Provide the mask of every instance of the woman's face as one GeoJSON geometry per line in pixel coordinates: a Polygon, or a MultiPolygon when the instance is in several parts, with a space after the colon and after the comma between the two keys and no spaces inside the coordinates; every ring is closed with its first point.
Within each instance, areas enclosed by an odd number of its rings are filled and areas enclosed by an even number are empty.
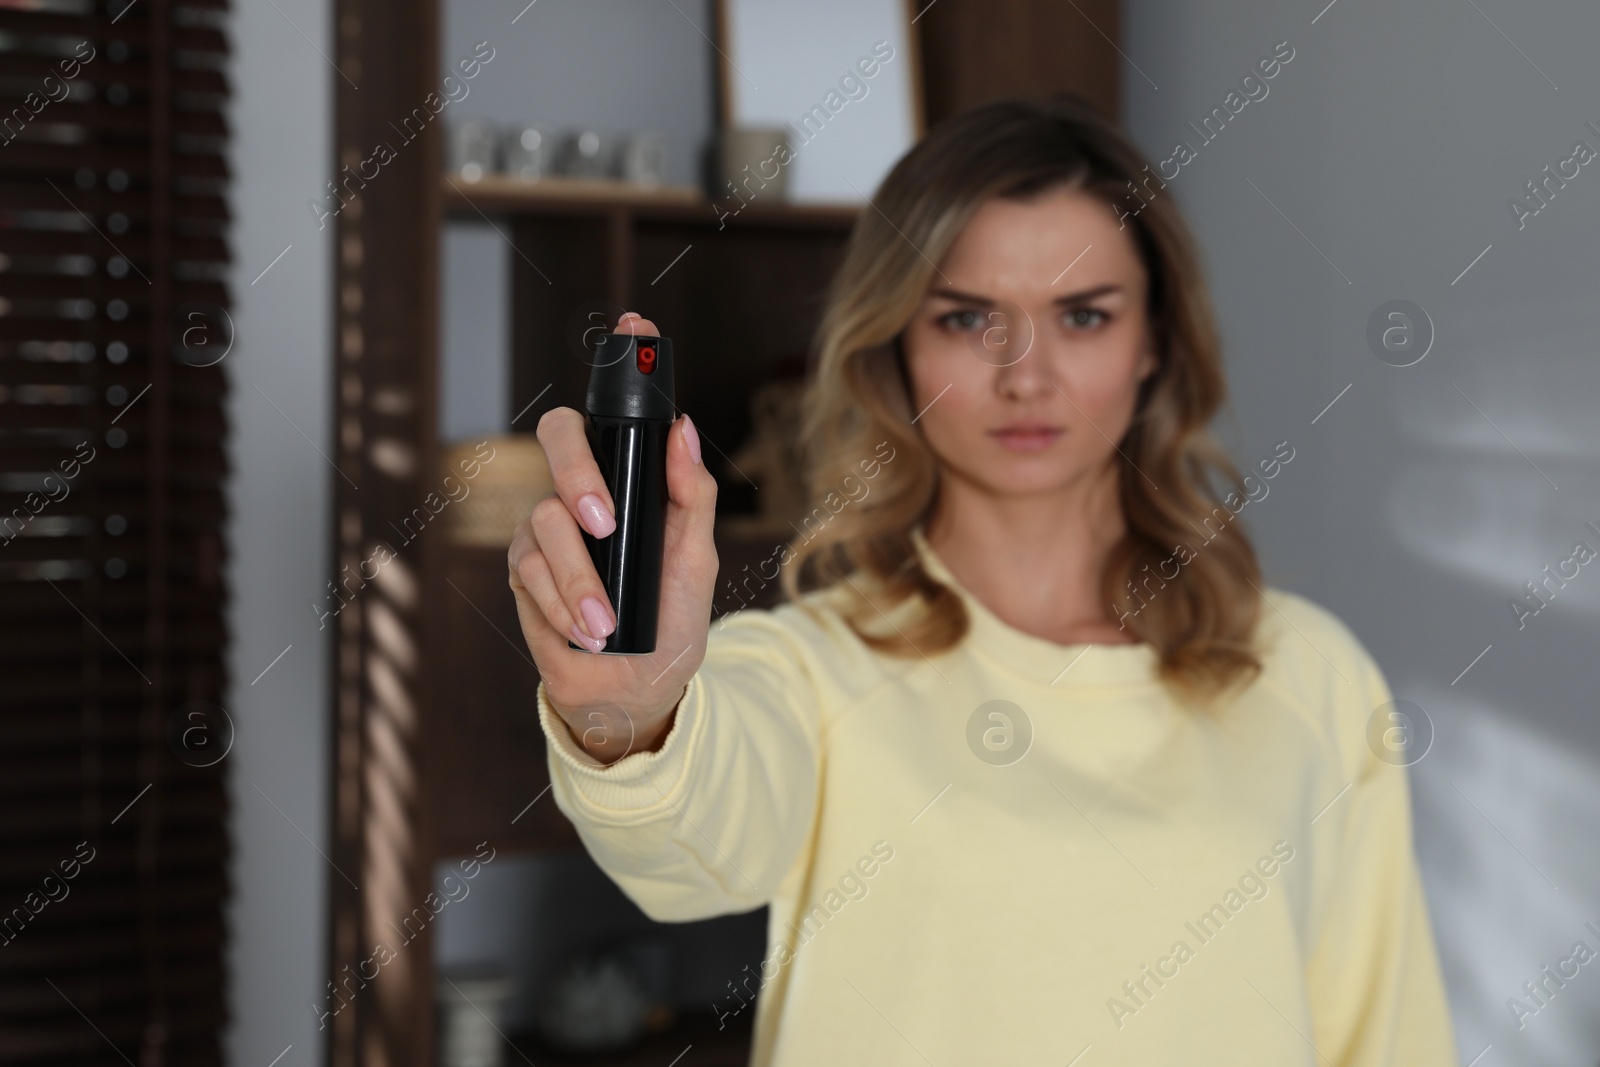
{"type": "Polygon", "coordinates": [[[1158,368],[1146,319],[1146,274],[1130,229],[1120,229],[1112,210],[1101,200],[1079,191],[1056,187],[1026,201],[991,199],[976,212],[935,274],[926,299],[904,331],[904,348],[918,424],[945,473],[991,493],[1022,496],[1059,491],[1105,469],[1131,420],[1140,382],[1158,368]]]}

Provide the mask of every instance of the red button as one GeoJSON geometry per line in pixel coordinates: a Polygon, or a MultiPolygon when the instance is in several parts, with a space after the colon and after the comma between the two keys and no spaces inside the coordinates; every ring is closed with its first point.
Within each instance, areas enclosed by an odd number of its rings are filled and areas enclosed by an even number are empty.
{"type": "Polygon", "coordinates": [[[640,345],[637,350],[637,367],[640,372],[646,374],[652,373],[656,365],[656,348],[652,345],[640,345]]]}

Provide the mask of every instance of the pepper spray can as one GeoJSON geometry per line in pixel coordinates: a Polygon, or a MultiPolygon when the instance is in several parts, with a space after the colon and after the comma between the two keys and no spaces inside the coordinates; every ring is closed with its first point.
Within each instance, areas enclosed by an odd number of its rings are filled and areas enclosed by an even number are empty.
{"type": "MultiPolygon", "coordinates": [[[[669,338],[609,333],[597,343],[586,396],[586,438],[614,503],[616,527],[608,537],[597,538],[580,528],[595,568],[605,586],[617,624],[601,651],[608,654],[641,655],[655,652],[668,499],[666,463],[669,430],[676,416],[672,345],[669,338]]],[[[569,638],[569,647],[584,650],[569,638]]]]}

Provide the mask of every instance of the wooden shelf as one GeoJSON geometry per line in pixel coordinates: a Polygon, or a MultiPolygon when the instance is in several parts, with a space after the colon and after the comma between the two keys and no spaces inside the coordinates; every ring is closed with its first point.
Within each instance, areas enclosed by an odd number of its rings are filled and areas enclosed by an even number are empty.
{"type": "Polygon", "coordinates": [[[691,1012],[679,1018],[668,1031],[648,1038],[633,1049],[608,1055],[592,1056],[575,1055],[550,1048],[530,1034],[510,1034],[507,1043],[518,1056],[506,1055],[505,1061],[509,1066],[521,1058],[528,1062],[557,1067],[582,1064],[588,1067],[663,1067],[670,1062],[677,1067],[745,1067],[749,1060],[752,1031],[749,1017],[721,1025],[711,1013],[691,1012]]]}
{"type": "Polygon", "coordinates": [[[632,204],[703,202],[706,198],[693,186],[668,185],[649,187],[612,178],[581,179],[549,177],[532,182],[500,175],[492,175],[470,182],[457,175],[446,174],[442,179],[442,191],[447,204],[453,199],[459,202],[500,205],[547,204],[565,209],[585,201],[632,204]]]}
{"type": "Polygon", "coordinates": [[[573,216],[622,213],[644,220],[716,224],[719,229],[729,226],[849,228],[865,205],[845,202],[831,203],[752,202],[740,208],[738,200],[714,201],[692,186],[645,187],[613,179],[547,178],[533,183],[495,175],[470,183],[450,174],[441,178],[441,201],[447,216],[470,219],[482,214],[573,216]]]}

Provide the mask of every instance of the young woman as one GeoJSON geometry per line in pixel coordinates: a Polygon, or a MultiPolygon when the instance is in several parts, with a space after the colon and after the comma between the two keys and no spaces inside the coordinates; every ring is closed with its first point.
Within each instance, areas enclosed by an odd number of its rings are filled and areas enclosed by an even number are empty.
{"type": "MultiPolygon", "coordinates": [[[[776,559],[788,601],[711,620],[719,565],[712,539],[716,489],[688,414],[670,434],[668,532],[657,652],[647,657],[594,656],[566,644],[599,645],[613,618],[579,531],[609,535],[612,505],[574,409],[551,410],[538,425],[557,489],[520,528],[510,549],[511,586],[542,680],[536,693],[555,797],[600,865],[649,916],[677,922],[771,905],[769,947],[759,965],[730,977],[724,1018],[757,1003],[753,1064],[1105,1064],[1454,1065],[1449,1014],[1412,846],[1407,775],[1368,728],[1390,693],[1370,654],[1337,618],[1300,596],[1265,585],[1235,514],[1294,454],[1287,442],[1242,480],[1205,432],[1224,395],[1220,357],[1197,259],[1169,192],[1121,133],[1074,100],[990,103],[940,125],[897,163],[856,225],[817,334],[804,437],[816,509],[776,559]]],[[[628,313],[616,331],[656,335],[654,323],[628,313]]]]}

